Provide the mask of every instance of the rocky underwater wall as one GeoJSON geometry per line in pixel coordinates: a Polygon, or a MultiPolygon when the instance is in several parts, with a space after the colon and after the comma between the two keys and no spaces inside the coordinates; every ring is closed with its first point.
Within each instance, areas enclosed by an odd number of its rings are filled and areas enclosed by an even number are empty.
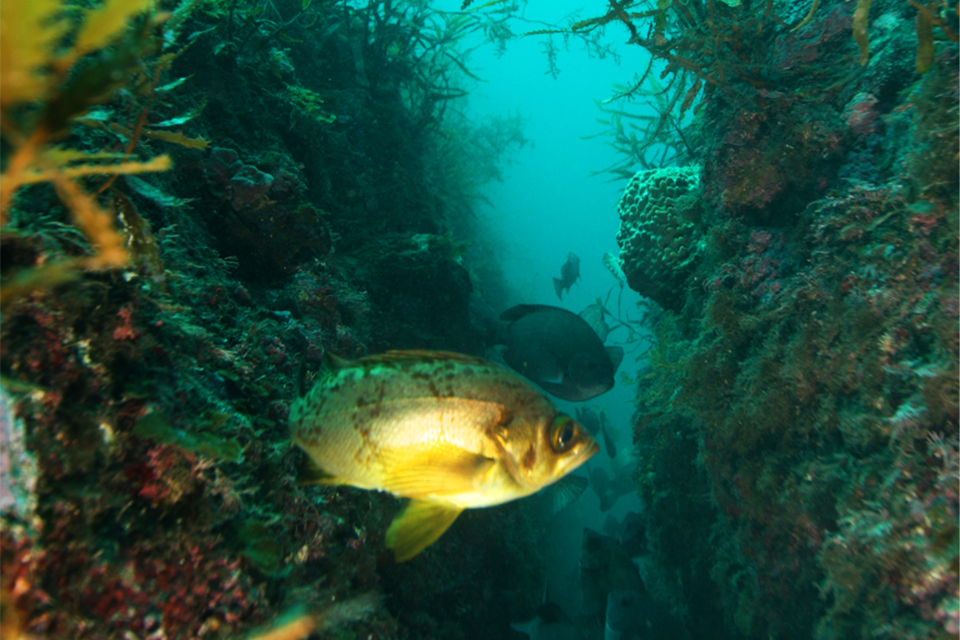
{"type": "Polygon", "coordinates": [[[472,324],[468,306],[477,268],[496,286],[497,270],[449,229],[470,227],[469,213],[502,154],[523,139],[507,124],[482,136],[486,146],[473,145],[469,123],[451,117],[462,64],[456,47],[467,26],[417,3],[246,2],[167,3],[151,13],[148,2],[115,1],[59,21],[65,7],[55,0],[2,3],[3,190],[0,469],[2,480],[0,555],[3,637],[98,638],[241,637],[285,614],[306,613],[312,625],[340,638],[492,638],[535,607],[540,589],[538,537],[526,512],[507,504],[494,519],[465,514],[428,558],[397,566],[384,546],[383,535],[400,502],[382,493],[295,485],[297,454],[291,450],[286,420],[301,363],[314,372],[326,351],[348,358],[392,348],[431,348],[482,354],[482,332],[472,324]]]}
{"type": "MultiPolygon", "coordinates": [[[[958,634],[958,313],[958,74],[956,6],[880,1],[818,4],[772,35],[759,6],[744,5],[740,14],[717,2],[709,9],[718,48],[743,51],[739,66],[718,54],[696,69],[717,79],[684,137],[691,147],[686,166],[647,169],[634,176],[619,203],[621,263],[631,287],[670,311],[656,328],[658,341],[637,384],[635,435],[641,466],[638,479],[655,556],[645,577],[650,595],[672,605],[696,638],[949,638],[958,634]]],[[[663,57],[685,54],[679,39],[663,57]]]]}

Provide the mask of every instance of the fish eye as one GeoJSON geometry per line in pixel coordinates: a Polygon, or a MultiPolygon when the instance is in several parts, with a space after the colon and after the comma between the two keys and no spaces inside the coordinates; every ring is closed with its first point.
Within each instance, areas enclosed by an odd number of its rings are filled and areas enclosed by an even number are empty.
{"type": "Polygon", "coordinates": [[[577,439],[577,429],[576,424],[569,416],[561,415],[554,420],[551,442],[553,450],[558,453],[563,453],[569,450],[577,439]]]}

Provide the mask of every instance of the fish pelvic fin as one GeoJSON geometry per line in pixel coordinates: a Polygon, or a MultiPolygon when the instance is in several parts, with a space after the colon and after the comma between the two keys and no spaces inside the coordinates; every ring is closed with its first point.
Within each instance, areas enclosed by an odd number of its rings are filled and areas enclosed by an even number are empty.
{"type": "Polygon", "coordinates": [[[411,559],[433,543],[452,525],[463,509],[449,503],[426,500],[412,500],[391,523],[386,534],[386,546],[393,550],[396,562],[404,562],[411,559]]]}
{"type": "Polygon", "coordinates": [[[314,484],[335,485],[343,484],[338,477],[326,471],[321,467],[308,455],[304,454],[298,466],[297,475],[297,484],[302,485],[314,484]]]}
{"type": "Polygon", "coordinates": [[[563,283],[562,279],[553,278],[553,282],[554,286],[558,299],[562,299],[563,283]]]}

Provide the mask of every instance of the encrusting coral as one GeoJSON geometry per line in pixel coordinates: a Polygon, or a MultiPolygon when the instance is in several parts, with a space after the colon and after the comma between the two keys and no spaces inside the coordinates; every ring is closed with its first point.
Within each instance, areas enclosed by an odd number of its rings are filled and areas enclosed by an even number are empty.
{"type": "Polygon", "coordinates": [[[699,183],[699,165],[641,171],[636,174],[626,188],[618,206],[621,223],[617,241],[621,248],[620,259],[623,271],[631,288],[656,302],[666,309],[679,310],[685,299],[685,283],[702,248],[701,205],[699,183]]]}

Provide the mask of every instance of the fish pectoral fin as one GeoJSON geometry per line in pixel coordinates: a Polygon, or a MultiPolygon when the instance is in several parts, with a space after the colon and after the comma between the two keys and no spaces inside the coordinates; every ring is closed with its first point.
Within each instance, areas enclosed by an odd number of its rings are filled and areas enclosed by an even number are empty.
{"type": "Polygon", "coordinates": [[[538,376],[537,380],[553,385],[562,386],[563,378],[563,372],[557,369],[550,369],[549,372],[545,372],[546,375],[538,376]]]}
{"type": "Polygon", "coordinates": [[[565,385],[558,382],[551,382],[547,380],[540,380],[536,382],[542,389],[555,396],[566,399],[564,395],[565,391],[565,385]]]}
{"type": "Polygon", "coordinates": [[[298,467],[297,478],[297,484],[303,485],[312,484],[339,485],[343,482],[336,476],[326,471],[315,462],[311,456],[305,454],[302,457],[298,467]]]}
{"type": "Polygon", "coordinates": [[[579,498],[585,491],[589,483],[588,479],[582,476],[568,475],[558,481],[548,489],[550,493],[551,508],[553,513],[557,513],[565,507],[579,498]]]}
{"type": "Polygon", "coordinates": [[[395,456],[399,462],[389,465],[391,470],[385,476],[384,489],[402,497],[416,498],[439,497],[476,491],[476,479],[483,476],[496,463],[493,459],[451,445],[444,447],[431,447],[429,451],[411,456],[402,450],[390,451],[381,451],[381,456],[395,456]]]}
{"type": "Polygon", "coordinates": [[[463,509],[449,503],[426,500],[412,500],[391,523],[386,534],[386,546],[393,550],[397,562],[403,562],[412,558],[434,542],[452,525],[463,509]]]}

